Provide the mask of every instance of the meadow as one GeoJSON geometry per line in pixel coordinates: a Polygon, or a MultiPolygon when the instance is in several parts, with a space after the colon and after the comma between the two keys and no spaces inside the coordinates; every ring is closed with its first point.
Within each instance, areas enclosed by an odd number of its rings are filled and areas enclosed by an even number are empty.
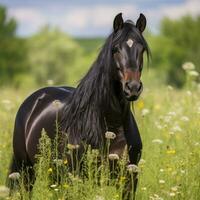
{"type": "MultiPolygon", "coordinates": [[[[170,199],[177,200],[200,200],[200,97],[200,85],[194,82],[194,73],[186,69],[187,77],[187,81],[184,88],[178,90],[168,85],[152,83],[151,69],[145,71],[143,79],[145,88],[142,95],[138,101],[134,103],[133,112],[138,124],[143,142],[143,151],[142,158],[139,164],[139,182],[136,199],[141,200],[166,200],[170,199]]],[[[67,182],[66,175],[63,171],[63,180],[61,185],[53,184],[49,181],[49,177],[53,170],[48,162],[48,152],[42,152],[44,155],[37,166],[37,179],[33,189],[32,199],[66,199],[75,200],[79,199],[96,200],[121,200],[121,188],[116,189],[115,184],[111,180],[111,185],[103,184],[105,177],[109,178],[109,174],[102,176],[102,185],[95,184],[97,178],[90,174],[89,179],[84,181],[74,174],[69,174],[71,182],[67,182]]],[[[29,95],[35,89],[20,89],[16,90],[9,87],[1,88],[0,105],[0,199],[29,199],[29,195],[21,188],[8,198],[8,191],[4,186],[11,157],[12,147],[12,134],[15,115],[19,106],[25,97],[29,95]],[[22,192],[22,197],[19,196],[22,192]]],[[[94,154],[88,154],[88,164],[93,158],[94,154]]],[[[68,165],[63,160],[61,164],[68,165]]],[[[48,139],[46,144],[48,147],[48,139]]]]}

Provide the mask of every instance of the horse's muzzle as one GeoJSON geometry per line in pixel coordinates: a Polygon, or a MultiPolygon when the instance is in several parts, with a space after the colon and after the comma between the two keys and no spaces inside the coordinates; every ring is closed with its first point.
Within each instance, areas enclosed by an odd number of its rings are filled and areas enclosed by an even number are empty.
{"type": "Polygon", "coordinates": [[[126,82],[124,88],[124,92],[125,96],[128,101],[136,101],[139,97],[143,90],[143,85],[141,81],[140,82],[132,81],[130,82],[126,82]]]}

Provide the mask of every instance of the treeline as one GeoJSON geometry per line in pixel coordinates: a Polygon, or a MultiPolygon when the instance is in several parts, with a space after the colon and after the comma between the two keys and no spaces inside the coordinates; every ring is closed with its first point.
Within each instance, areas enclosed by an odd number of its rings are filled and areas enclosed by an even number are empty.
{"type": "MultiPolygon", "coordinates": [[[[78,80],[84,72],[92,63],[103,41],[100,39],[94,40],[73,39],[66,34],[58,30],[47,26],[42,28],[37,34],[28,38],[21,38],[16,35],[17,23],[14,18],[8,18],[6,8],[0,5],[0,85],[6,85],[11,84],[17,87],[25,85],[27,86],[36,84],[40,85],[44,85],[48,82],[50,84],[69,84],[74,82],[73,79],[78,80]]],[[[175,85],[179,87],[183,86],[185,75],[182,67],[182,63],[190,61],[194,63],[197,71],[200,71],[200,17],[193,18],[190,16],[187,16],[175,21],[168,19],[163,19],[160,26],[160,32],[157,36],[150,33],[147,34],[147,39],[152,52],[152,60],[150,64],[151,68],[166,77],[165,81],[169,84],[175,85]]]]}

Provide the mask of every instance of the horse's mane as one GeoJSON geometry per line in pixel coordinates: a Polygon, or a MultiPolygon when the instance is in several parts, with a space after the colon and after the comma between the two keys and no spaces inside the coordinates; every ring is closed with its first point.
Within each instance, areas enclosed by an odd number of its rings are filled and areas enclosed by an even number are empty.
{"type": "Polygon", "coordinates": [[[149,49],[146,42],[137,29],[137,28],[129,23],[126,23],[126,26],[121,30],[116,33],[112,32],[107,39],[96,60],[85,76],[81,79],[77,87],[71,95],[66,104],[63,110],[61,121],[61,127],[68,135],[69,142],[75,144],[80,144],[81,141],[84,141],[98,148],[102,143],[104,139],[104,134],[106,130],[105,111],[109,111],[111,112],[114,110],[120,109],[119,101],[126,101],[121,93],[121,89],[118,83],[117,76],[117,71],[114,65],[112,57],[112,50],[114,46],[124,40],[132,27],[132,34],[135,34],[143,44],[148,56],[149,49]],[[117,91],[115,90],[117,85],[117,91]]]}

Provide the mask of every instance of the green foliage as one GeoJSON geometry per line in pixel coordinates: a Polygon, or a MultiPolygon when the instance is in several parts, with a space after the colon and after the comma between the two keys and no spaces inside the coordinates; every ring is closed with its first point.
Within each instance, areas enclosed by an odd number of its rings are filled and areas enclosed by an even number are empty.
{"type": "Polygon", "coordinates": [[[161,26],[160,35],[150,37],[150,41],[152,49],[153,61],[153,65],[159,69],[165,69],[167,74],[167,82],[176,86],[181,87],[185,81],[185,75],[183,70],[181,67],[184,62],[189,61],[193,62],[196,66],[198,71],[200,71],[200,45],[199,47],[200,39],[199,35],[200,29],[200,16],[194,18],[190,16],[185,16],[178,20],[171,20],[166,18],[161,22],[161,26]]]}
{"type": "Polygon", "coordinates": [[[0,84],[4,83],[9,83],[14,80],[15,75],[23,73],[25,73],[26,69],[26,52],[25,41],[22,39],[16,36],[16,31],[17,25],[16,21],[12,18],[8,18],[6,11],[6,7],[0,6],[0,84]]]}
{"type": "Polygon", "coordinates": [[[66,82],[68,78],[67,76],[70,76],[70,71],[74,66],[81,53],[81,50],[77,43],[74,41],[67,35],[63,33],[56,29],[51,29],[45,26],[40,32],[28,39],[27,43],[28,45],[28,56],[30,65],[30,69],[38,84],[46,84],[47,80],[52,80],[56,84],[60,84],[66,82]]]}

